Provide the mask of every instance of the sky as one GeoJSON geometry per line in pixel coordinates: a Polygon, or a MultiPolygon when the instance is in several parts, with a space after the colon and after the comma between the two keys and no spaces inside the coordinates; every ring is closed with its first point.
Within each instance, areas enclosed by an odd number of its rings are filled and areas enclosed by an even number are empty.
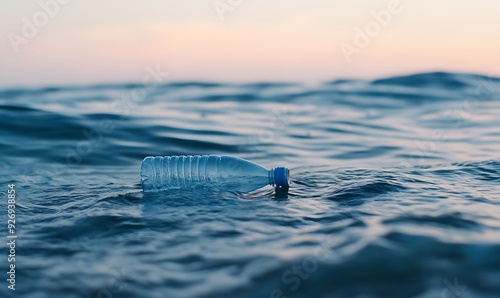
{"type": "Polygon", "coordinates": [[[11,1],[1,0],[0,5],[0,88],[28,86],[81,85],[140,81],[149,68],[158,68],[169,73],[169,80],[178,81],[257,82],[272,81],[320,82],[343,78],[372,78],[430,71],[451,71],[500,76],[500,0],[473,1],[457,0],[360,0],[356,1],[312,0],[149,0],[142,1],[116,0],[65,0],[11,1]]]}

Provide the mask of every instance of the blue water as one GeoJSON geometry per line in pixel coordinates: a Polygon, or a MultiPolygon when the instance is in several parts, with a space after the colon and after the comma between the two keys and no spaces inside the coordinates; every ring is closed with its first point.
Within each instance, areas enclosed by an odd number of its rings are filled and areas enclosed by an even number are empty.
{"type": "Polygon", "coordinates": [[[1,297],[330,297],[500,297],[500,79],[485,76],[447,73],[426,73],[375,80],[341,80],[317,84],[260,83],[256,84],[166,83],[145,89],[139,84],[128,84],[0,90],[0,181],[2,220],[1,297]],[[292,172],[290,192],[277,192],[270,186],[248,193],[193,190],[181,190],[145,195],[140,188],[140,162],[147,155],[213,154],[232,155],[251,160],[266,167],[287,166],[292,172]],[[7,183],[15,183],[17,192],[16,223],[16,292],[7,289],[7,183]]]}

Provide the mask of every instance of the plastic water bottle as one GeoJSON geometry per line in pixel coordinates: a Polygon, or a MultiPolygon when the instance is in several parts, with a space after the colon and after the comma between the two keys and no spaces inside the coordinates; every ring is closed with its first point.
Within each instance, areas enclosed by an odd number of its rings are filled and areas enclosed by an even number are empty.
{"type": "Polygon", "coordinates": [[[197,155],[195,156],[184,156],[146,157],[143,161],[141,167],[141,179],[142,187],[144,192],[152,192],[169,189],[184,188],[209,187],[224,190],[231,190],[244,192],[254,190],[269,184],[275,186],[286,189],[289,185],[289,169],[283,167],[279,167],[269,170],[261,166],[249,161],[231,156],[205,155],[201,156],[197,155]]]}

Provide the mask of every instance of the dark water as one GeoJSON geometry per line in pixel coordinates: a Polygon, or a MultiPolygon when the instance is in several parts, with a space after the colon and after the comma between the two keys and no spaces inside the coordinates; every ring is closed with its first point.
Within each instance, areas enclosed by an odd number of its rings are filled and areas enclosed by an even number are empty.
{"type": "Polygon", "coordinates": [[[483,76],[443,73],[430,73],[368,81],[344,80],[314,85],[286,84],[250,84],[168,83],[146,88],[133,84],[34,89],[0,90],[0,145],[2,242],[7,244],[7,183],[15,183],[17,192],[16,221],[16,292],[7,289],[8,248],[4,243],[0,263],[3,272],[0,297],[305,297],[500,297],[500,80],[483,76]],[[247,158],[266,167],[287,166],[292,170],[292,184],[288,193],[276,193],[271,186],[249,193],[188,190],[144,195],[139,184],[140,161],[147,155],[224,154],[247,158]]]}

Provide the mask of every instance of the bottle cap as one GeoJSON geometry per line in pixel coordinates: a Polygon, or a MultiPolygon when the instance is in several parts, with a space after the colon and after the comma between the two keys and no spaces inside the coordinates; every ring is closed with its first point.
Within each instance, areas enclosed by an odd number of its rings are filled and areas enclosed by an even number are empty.
{"type": "Polygon", "coordinates": [[[275,185],[279,187],[289,187],[290,177],[290,172],[288,168],[284,167],[276,167],[274,170],[274,175],[275,185]]]}

